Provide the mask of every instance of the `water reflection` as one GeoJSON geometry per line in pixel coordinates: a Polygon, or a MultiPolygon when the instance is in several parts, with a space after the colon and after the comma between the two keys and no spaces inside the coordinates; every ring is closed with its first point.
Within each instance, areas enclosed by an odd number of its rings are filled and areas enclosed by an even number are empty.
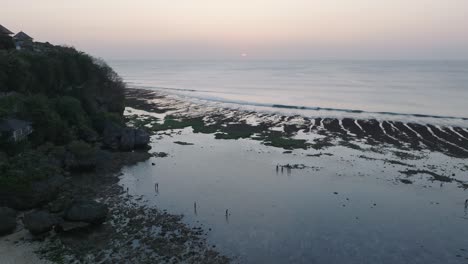
{"type": "Polygon", "coordinates": [[[468,199],[465,200],[464,208],[465,218],[468,214],[468,199]]]}
{"type": "MultiPolygon", "coordinates": [[[[389,165],[376,159],[370,160],[359,158],[361,151],[339,148],[330,156],[312,157],[306,155],[314,152],[293,156],[245,141],[214,141],[210,135],[177,135],[173,138],[157,140],[157,148],[171,153],[172,158],[161,159],[157,168],[146,162],[130,168],[122,179],[125,188],[130,187],[132,193],[146,195],[150,203],[176,214],[185,214],[184,221],[196,225],[202,222],[209,234],[209,239],[221,252],[240,257],[239,263],[345,263],[353,264],[370,263],[394,264],[399,263],[433,264],[446,263],[459,263],[455,256],[458,249],[466,245],[468,205],[467,194],[454,183],[445,183],[442,187],[428,175],[414,176],[410,185],[399,182],[404,165],[395,164],[389,165]],[[192,148],[173,144],[174,140],[194,142],[192,148]],[[268,154],[249,153],[253,146],[268,154]],[[295,177],[271,177],[275,175],[290,175],[294,169],[295,177]],[[159,183],[166,186],[167,190],[159,194],[159,183]],[[232,210],[238,212],[236,219],[231,219],[232,210]],[[198,204],[203,204],[203,211],[198,215],[198,204]],[[214,148],[218,151],[203,151],[207,146],[214,148]],[[206,167],[199,164],[211,164],[206,167]],[[460,210],[463,205],[464,215],[460,210]]],[[[420,161],[404,160],[412,166],[422,167],[429,163],[453,169],[456,159],[440,160],[440,155],[435,155],[433,159],[420,161]]],[[[378,156],[381,160],[394,157],[378,156]]]]}

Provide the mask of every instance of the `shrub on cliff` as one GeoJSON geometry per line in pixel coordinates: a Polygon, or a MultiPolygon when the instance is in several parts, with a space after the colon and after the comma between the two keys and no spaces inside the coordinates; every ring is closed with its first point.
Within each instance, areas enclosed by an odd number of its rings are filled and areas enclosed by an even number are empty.
{"type": "Polygon", "coordinates": [[[34,145],[40,145],[46,142],[52,142],[59,145],[64,145],[76,139],[80,139],[89,142],[95,142],[103,129],[102,125],[108,121],[121,123],[124,106],[124,84],[118,75],[105,63],[75,49],[67,47],[50,46],[45,52],[17,51],[0,51],[0,92],[15,92],[14,96],[0,97],[0,118],[9,117],[15,117],[33,122],[34,131],[30,138],[34,145]]]}
{"type": "Polygon", "coordinates": [[[0,50],[6,50],[15,49],[15,44],[13,40],[10,36],[0,36],[0,50]]]}
{"type": "Polygon", "coordinates": [[[9,194],[16,192],[26,193],[31,190],[32,186],[31,183],[47,179],[54,175],[61,175],[61,169],[50,162],[49,158],[42,153],[33,151],[27,151],[19,155],[8,158],[6,162],[0,163],[0,198],[6,198],[1,194],[9,194]]]}
{"type": "Polygon", "coordinates": [[[88,113],[93,114],[100,111],[112,112],[122,114],[124,107],[124,84],[118,75],[104,62],[96,59],[84,53],[69,47],[54,47],[45,52],[12,51],[0,53],[0,91],[14,91],[25,94],[43,94],[49,96],[71,96],[80,100],[84,108],[88,113]]]}
{"type": "Polygon", "coordinates": [[[68,150],[68,154],[65,162],[65,166],[70,169],[76,171],[85,171],[94,169],[96,165],[97,161],[97,153],[95,148],[88,144],[82,141],[74,141],[69,144],[67,148],[68,150]]]}

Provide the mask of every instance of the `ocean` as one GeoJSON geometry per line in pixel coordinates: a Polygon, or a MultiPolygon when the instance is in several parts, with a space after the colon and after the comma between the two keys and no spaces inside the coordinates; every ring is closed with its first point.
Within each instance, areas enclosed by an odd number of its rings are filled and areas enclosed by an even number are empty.
{"type": "Polygon", "coordinates": [[[307,116],[394,119],[410,122],[437,123],[466,126],[468,115],[468,61],[252,61],[248,60],[226,61],[164,61],[110,60],[110,64],[130,87],[162,90],[180,96],[210,104],[260,111],[272,111],[287,114],[299,114],[307,116]]]}
{"type": "Polygon", "coordinates": [[[146,161],[123,169],[119,183],[130,196],[139,197],[141,204],[184,216],[182,221],[192,227],[203,227],[207,240],[218,251],[232,258],[233,263],[347,263],[351,264],[376,263],[452,264],[465,263],[468,258],[467,237],[468,206],[466,188],[468,184],[466,158],[443,153],[468,153],[468,130],[452,126],[468,126],[468,62],[349,61],[345,62],[263,61],[204,62],[162,61],[111,61],[110,65],[120,74],[130,87],[158,90],[158,98],[151,99],[163,109],[170,108],[164,113],[142,111],[128,106],[125,113],[129,118],[156,119],[149,127],[162,128],[152,137],[151,150],[168,154],[165,158],[155,156],[146,161]],[[355,127],[354,131],[333,127],[332,120],[305,123],[306,118],[290,118],[239,111],[243,109],[318,117],[334,116],[339,117],[393,119],[415,122],[451,123],[452,127],[425,126],[395,122],[379,122],[380,129],[373,130],[370,121],[349,120],[355,127]],[[195,131],[194,126],[177,129],[168,126],[164,130],[161,121],[176,111],[181,117],[202,114],[210,124],[219,122],[218,132],[195,131]],[[265,131],[253,130],[255,134],[234,138],[225,137],[257,126],[265,131]],[[283,142],[296,143],[303,140],[311,145],[294,147],[283,142]],[[261,138],[262,134],[276,135],[285,130],[281,137],[261,138]],[[186,100],[204,104],[209,107],[188,104],[186,100]],[[297,132],[289,127],[297,121],[297,132]],[[219,110],[215,107],[236,108],[219,110]]]}

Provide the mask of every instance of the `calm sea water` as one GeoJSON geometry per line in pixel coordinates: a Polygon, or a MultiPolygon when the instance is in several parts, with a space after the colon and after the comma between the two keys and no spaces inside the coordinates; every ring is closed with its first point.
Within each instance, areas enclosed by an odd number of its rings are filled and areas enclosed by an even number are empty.
{"type": "Polygon", "coordinates": [[[289,112],[293,109],[314,116],[318,110],[327,115],[376,115],[380,117],[422,117],[426,116],[468,118],[468,61],[110,61],[111,66],[118,72],[131,87],[137,87],[163,90],[192,98],[213,102],[229,103],[235,107],[246,107],[273,108],[279,112],[289,112]]]}

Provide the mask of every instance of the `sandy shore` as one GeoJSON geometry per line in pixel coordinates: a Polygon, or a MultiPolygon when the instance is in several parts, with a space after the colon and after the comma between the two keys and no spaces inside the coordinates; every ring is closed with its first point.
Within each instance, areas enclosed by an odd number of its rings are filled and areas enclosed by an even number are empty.
{"type": "Polygon", "coordinates": [[[40,257],[34,252],[39,249],[42,245],[40,242],[34,242],[30,241],[32,237],[26,229],[22,229],[12,234],[1,238],[0,239],[0,263],[5,264],[50,264],[53,262],[38,258],[40,257]]]}

